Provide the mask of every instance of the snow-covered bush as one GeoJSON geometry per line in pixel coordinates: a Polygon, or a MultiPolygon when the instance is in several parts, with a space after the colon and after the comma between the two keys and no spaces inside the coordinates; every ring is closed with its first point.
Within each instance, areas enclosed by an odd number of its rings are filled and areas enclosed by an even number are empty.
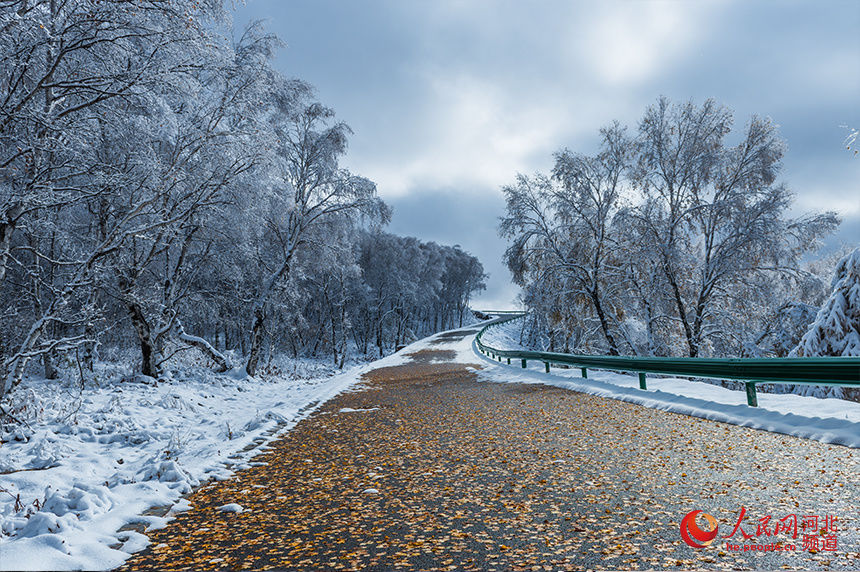
{"type": "Polygon", "coordinates": [[[793,353],[798,356],[860,356],[860,247],[841,260],[837,266],[832,284],[832,292],[818,312],[814,321],[802,338],[793,353]]]}
{"type": "Polygon", "coordinates": [[[186,494],[192,491],[193,487],[198,485],[200,481],[193,477],[181,466],[179,462],[173,459],[163,458],[157,456],[147,463],[144,469],[140,474],[140,481],[155,480],[161,482],[168,483],[182,494],[186,494]]]}

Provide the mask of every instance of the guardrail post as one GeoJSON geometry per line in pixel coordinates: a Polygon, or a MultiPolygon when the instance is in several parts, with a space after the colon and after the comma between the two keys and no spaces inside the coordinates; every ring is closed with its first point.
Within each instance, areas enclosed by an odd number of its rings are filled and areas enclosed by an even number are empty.
{"type": "Polygon", "coordinates": [[[757,407],[757,398],[755,386],[754,382],[749,381],[745,383],[746,389],[746,393],[748,405],[752,407],[757,407]]]}
{"type": "Polygon", "coordinates": [[[546,373],[550,373],[550,364],[549,362],[545,362],[545,369],[546,373]]]}
{"type": "Polygon", "coordinates": [[[497,359],[498,359],[498,362],[501,362],[502,361],[502,357],[500,354],[497,359]]]}
{"type": "Polygon", "coordinates": [[[645,390],[647,389],[646,382],[646,375],[643,371],[638,374],[639,376],[639,385],[640,389],[645,390]]]}
{"type": "Polygon", "coordinates": [[[582,378],[588,378],[587,372],[587,368],[583,367],[581,369],[582,378]]]}
{"type": "Polygon", "coordinates": [[[522,368],[527,368],[527,361],[526,359],[522,359],[522,368]]]}
{"type": "Polygon", "coordinates": [[[511,363],[510,358],[507,358],[507,365],[510,365],[511,363]]]}

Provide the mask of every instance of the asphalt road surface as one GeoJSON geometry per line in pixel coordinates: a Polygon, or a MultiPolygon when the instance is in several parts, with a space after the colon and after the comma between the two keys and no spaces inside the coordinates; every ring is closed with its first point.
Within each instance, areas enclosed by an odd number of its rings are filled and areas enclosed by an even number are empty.
{"type": "MultiPolygon", "coordinates": [[[[234,480],[207,483],[188,497],[194,508],[177,516],[166,528],[149,532],[151,547],[129,559],[124,569],[455,570],[696,569],[860,569],[860,454],[852,449],[670,413],[542,385],[497,384],[479,381],[473,367],[455,361],[454,345],[475,333],[474,329],[438,336],[435,344],[412,355],[411,362],[366,373],[360,386],[331,400],[254,459],[266,464],[238,472],[234,480]],[[719,525],[717,539],[704,549],[690,547],[680,538],[680,520],[693,509],[713,515],[719,525]],[[790,530],[770,537],[778,521],[791,525],[797,518],[797,539],[790,530]],[[215,508],[232,502],[243,506],[242,513],[223,513],[215,508]],[[743,550],[743,546],[774,545],[775,551],[743,550]],[[732,533],[743,509],[741,529],[732,533]]],[[[701,516],[697,526],[709,529],[701,516]]]]}

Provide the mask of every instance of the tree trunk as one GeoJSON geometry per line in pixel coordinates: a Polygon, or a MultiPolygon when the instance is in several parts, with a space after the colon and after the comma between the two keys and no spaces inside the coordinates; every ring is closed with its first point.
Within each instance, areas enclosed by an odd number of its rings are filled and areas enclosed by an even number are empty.
{"type": "Polygon", "coordinates": [[[3,214],[3,219],[0,223],[0,283],[4,281],[7,265],[7,261],[10,254],[12,237],[16,224],[18,218],[23,210],[21,204],[15,204],[3,214]]]}
{"type": "Polygon", "coordinates": [[[678,284],[673,275],[670,271],[667,265],[663,264],[668,279],[672,288],[674,298],[680,319],[683,326],[689,351],[689,357],[697,357],[699,349],[686,313],[683,301],[678,284]]]}
{"type": "MultiPolygon", "coordinates": [[[[341,341],[341,357],[339,365],[339,369],[343,369],[345,360],[345,357],[348,350],[348,345],[346,327],[346,305],[344,301],[340,306],[341,341]]],[[[345,296],[341,298],[345,301],[345,296]]],[[[343,294],[343,285],[341,285],[342,289],[343,294]]]]}
{"type": "Polygon", "coordinates": [[[265,330],[265,314],[264,309],[277,283],[289,273],[291,259],[296,245],[293,245],[286,257],[283,264],[280,269],[269,277],[262,289],[258,297],[254,310],[254,319],[248,355],[248,360],[246,364],[246,373],[250,376],[255,375],[258,367],[259,357],[265,330]]]}
{"type": "Polygon", "coordinates": [[[262,305],[255,307],[254,314],[255,317],[252,329],[251,342],[248,360],[246,366],[246,373],[250,376],[254,376],[257,370],[259,358],[259,354],[262,344],[264,332],[264,311],[262,305]]]}
{"type": "Polygon", "coordinates": [[[267,368],[271,367],[275,351],[275,341],[274,336],[271,336],[269,340],[267,355],[266,364],[267,368]]]}
{"type": "Polygon", "coordinates": [[[130,314],[133,326],[137,334],[141,350],[142,362],[141,373],[146,376],[157,378],[161,375],[161,365],[159,362],[159,353],[153,344],[150,327],[144,316],[142,309],[138,303],[133,301],[126,302],[130,314]]]}
{"type": "Polygon", "coordinates": [[[397,322],[397,326],[396,330],[394,347],[396,348],[401,345],[403,325],[404,320],[403,319],[400,310],[395,314],[397,322]]]}
{"type": "Polygon", "coordinates": [[[601,325],[601,328],[609,345],[609,355],[617,355],[619,354],[617,346],[614,338],[610,332],[608,322],[601,304],[597,290],[590,290],[590,294],[601,325]]]}
{"type": "Polygon", "coordinates": [[[176,318],[174,324],[174,332],[178,339],[195,347],[200,350],[217,364],[218,368],[217,372],[225,372],[233,368],[230,358],[219,352],[210,344],[205,339],[188,334],[185,330],[180,320],[176,318]]]}
{"type": "Polygon", "coordinates": [[[331,342],[333,358],[333,365],[337,366],[338,360],[338,354],[336,329],[335,320],[335,314],[333,310],[330,315],[331,329],[331,342]]]}
{"type": "Polygon", "coordinates": [[[7,366],[2,384],[0,388],[0,399],[2,399],[7,393],[20,384],[23,378],[24,372],[30,358],[27,354],[34,348],[41,336],[45,327],[50,320],[55,307],[56,303],[59,298],[55,298],[50,304],[47,312],[33,324],[23,342],[20,344],[18,352],[10,361],[7,366]]]}
{"type": "Polygon", "coordinates": [[[44,353],[42,357],[44,368],[44,378],[54,380],[60,377],[55,363],[56,353],[55,351],[49,351],[44,353]]]}
{"type": "Polygon", "coordinates": [[[95,334],[94,327],[90,320],[88,320],[84,329],[86,340],[83,346],[84,349],[83,354],[82,366],[85,372],[91,376],[94,372],[95,350],[96,352],[95,334]]]}

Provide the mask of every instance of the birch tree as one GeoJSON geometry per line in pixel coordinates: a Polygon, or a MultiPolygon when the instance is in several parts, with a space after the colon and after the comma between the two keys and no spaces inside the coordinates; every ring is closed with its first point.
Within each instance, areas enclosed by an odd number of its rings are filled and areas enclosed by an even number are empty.
{"type": "Polygon", "coordinates": [[[300,80],[286,80],[271,68],[271,59],[280,42],[254,23],[236,43],[220,0],[79,0],[0,0],[0,355],[0,402],[31,372],[34,360],[41,359],[46,378],[69,377],[69,359],[77,359],[82,383],[90,379],[100,353],[120,355],[133,348],[139,357],[134,368],[148,377],[167,377],[173,357],[189,349],[220,371],[232,368],[232,356],[244,354],[247,372],[256,373],[267,334],[269,357],[288,348],[294,356],[331,354],[333,362],[342,368],[354,344],[367,351],[371,335],[381,352],[444,324],[457,324],[472,293],[484,287],[481,263],[459,249],[398,237],[386,239],[391,265],[402,270],[401,279],[384,290],[385,309],[374,307],[370,275],[390,261],[376,257],[372,265],[361,266],[364,244],[389,219],[389,210],[377,196],[374,183],[341,167],[351,130],[313,97],[313,88],[300,80]]]}
{"type": "Polygon", "coordinates": [[[272,250],[276,255],[265,261],[266,275],[258,287],[252,312],[251,340],[246,367],[249,376],[256,372],[265,331],[267,306],[278,284],[288,276],[297,250],[305,244],[311,230],[333,216],[367,216],[387,220],[389,213],[387,207],[377,198],[375,184],[340,167],[339,160],[346,151],[348,135],[352,132],[345,123],[333,121],[334,111],[312,100],[306,89],[300,86],[298,95],[294,86],[281,86],[281,96],[274,99],[279,105],[270,117],[274,127],[273,165],[276,171],[270,192],[271,209],[265,223],[272,241],[272,250]]]}
{"type": "Polygon", "coordinates": [[[67,2],[51,0],[30,2],[6,2],[0,6],[2,88],[0,96],[0,192],[0,236],[0,275],[5,281],[11,264],[20,266],[21,260],[13,251],[14,231],[20,228],[39,229],[48,213],[73,218],[81,216],[83,206],[109,200],[116,188],[128,189],[130,199],[109,219],[99,219],[94,236],[67,232],[71,225],[57,225],[66,248],[60,255],[46,256],[37,245],[20,251],[62,270],[52,275],[52,284],[42,283],[47,294],[14,346],[3,351],[4,384],[0,395],[19,382],[29,359],[85,341],[87,336],[78,334],[54,340],[44,338],[52,329],[76,326],[69,319],[82,292],[92,286],[98,265],[131,237],[169,225],[173,220],[150,216],[158,207],[156,197],[143,191],[145,184],[138,171],[139,159],[135,153],[106,162],[98,144],[107,134],[123,133],[133,137],[140,129],[127,129],[155,86],[176,78],[177,70],[194,66],[201,51],[208,49],[210,35],[203,23],[221,17],[220,4],[143,2],[136,6],[123,2],[67,2]]]}
{"type": "MultiPolygon", "coordinates": [[[[611,356],[619,353],[615,321],[618,304],[615,293],[620,283],[612,223],[621,203],[621,186],[629,166],[630,146],[622,126],[615,124],[602,130],[602,145],[599,153],[592,157],[565,150],[557,153],[552,179],[538,177],[532,180],[520,176],[517,186],[504,188],[508,213],[500,225],[502,236],[513,239],[514,245],[506,255],[510,269],[523,268],[524,261],[517,259],[538,256],[544,261],[539,279],[548,279],[547,274],[557,274],[563,277],[565,292],[575,301],[589,308],[594,313],[611,356]]],[[[524,276],[515,272],[515,277],[522,283],[524,276]]]]}
{"type": "Polygon", "coordinates": [[[799,256],[836,227],[838,220],[834,212],[807,216],[792,221],[784,216],[793,198],[788,189],[777,181],[785,146],[771,120],[753,117],[746,127],[738,145],[726,149],[723,141],[730,131],[732,119],[729,111],[709,99],[700,108],[690,103],[675,105],[663,98],[647,110],[640,126],[637,175],[635,183],[645,196],[644,206],[630,214],[641,219],[645,233],[639,240],[650,252],[639,250],[662,270],[678,320],[683,330],[687,353],[691,357],[699,356],[708,338],[718,338],[722,333],[722,323],[733,318],[721,315],[727,297],[739,292],[763,274],[781,272],[794,273],[799,264],[799,256]]]}
{"type": "Polygon", "coordinates": [[[785,146],[772,121],[753,116],[741,132],[737,145],[726,145],[734,121],[730,110],[714,102],[674,104],[662,97],[644,113],[635,138],[627,139],[618,123],[603,131],[601,151],[594,157],[565,150],[558,153],[552,176],[518,177],[516,184],[503,188],[508,206],[499,231],[510,242],[505,261],[530,304],[546,316],[533,322],[547,324],[550,345],[559,331],[566,343],[574,336],[589,344],[594,332],[587,318],[592,315],[609,354],[625,351],[658,355],[722,355],[745,352],[757,345],[752,334],[769,320],[776,328],[778,304],[767,298],[775,279],[783,283],[786,293],[806,280],[800,263],[803,255],[813,250],[840,222],[834,212],[809,213],[793,218],[788,216],[793,194],[778,180],[785,146]]]}

